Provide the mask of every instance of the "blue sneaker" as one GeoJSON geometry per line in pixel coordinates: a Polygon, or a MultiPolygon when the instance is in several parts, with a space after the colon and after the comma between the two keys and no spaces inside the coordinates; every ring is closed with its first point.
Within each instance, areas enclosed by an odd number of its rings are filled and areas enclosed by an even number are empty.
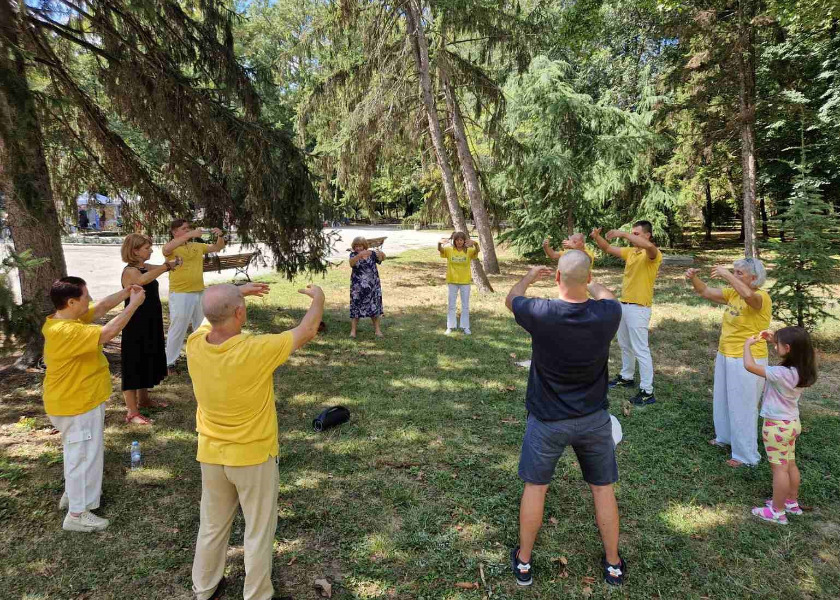
{"type": "Polygon", "coordinates": [[[511,566],[518,585],[521,586],[529,586],[533,583],[532,572],[532,568],[530,563],[522,563],[518,557],[519,547],[517,546],[511,550],[511,566]]]}
{"type": "Polygon", "coordinates": [[[630,402],[635,405],[647,405],[655,403],[656,399],[653,392],[649,393],[644,391],[640,389],[636,395],[630,399],[630,402]]]}

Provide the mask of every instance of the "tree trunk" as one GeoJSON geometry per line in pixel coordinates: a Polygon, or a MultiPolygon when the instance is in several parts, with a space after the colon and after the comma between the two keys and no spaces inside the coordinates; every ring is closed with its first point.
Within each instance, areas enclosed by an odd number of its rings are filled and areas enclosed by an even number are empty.
{"type": "Polygon", "coordinates": [[[710,183],[708,179],[705,179],[704,183],[706,202],[704,213],[705,237],[705,241],[712,241],[712,228],[713,204],[710,183]]]}
{"type": "Polygon", "coordinates": [[[755,225],[756,179],[755,146],[755,62],[753,29],[750,22],[754,15],[754,4],[748,0],[742,0],[738,5],[738,43],[736,48],[740,86],[740,124],[743,195],[744,238],[745,256],[749,258],[756,258],[758,254],[755,225]]]}
{"type": "Polygon", "coordinates": [[[489,274],[496,274],[500,273],[490,221],[482,196],[479,179],[466,135],[465,128],[459,104],[453,89],[445,60],[441,60],[440,73],[442,83],[451,120],[453,134],[467,194],[469,198],[474,219],[480,242],[485,270],[489,274]]]}
{"type": "MultiPolygon", "coordinates": [[[[408,0],[405,13],[408,23],[408,34],[413,47],[413,53],[419,77],[422,98],[427,116],[429,132],[441,173],[446,198],[454,228],[459,231],[467,232],[466,222],[457,197],[457,192],[452,171],[447,153],[434,99],[432,93],[427,40],[422,25],[419,0],[408,0]]],[[[479,260],[472,260],[471,271],[478,287],[483,291],[493,291],[479,260]]]]}
{"type": "Polygon", "coordinates": [[[760,213],[762,224],[762,236],[764,240],[768,240],[769,238],[768,220],[765,199],[763,195],[760,199],[760,213]]]}
{"type": "Polygon", "coordinates": [[[11,233],[15,252],[20,253],[30,249],[33,257],[47,259],[46,263],[25,272],[21,270],[19,276],[22,301],[32,303],[40,316],[37,335],[26,341],[24,353],[18,362],[18,367],[34,366],[42,356],[44,340],[40,333],[40,325],[53,308],[49,299],[49,291],[53,282],[67,273],[60,238],[61,230],[57,212],[53,199],[49,174],[43,150],[41,132],[33,96],[28,86],[24,60],[18,38],[17,28],[21,16],[14,11],[10,0],[0,0],[0,179],[4,184],[8,223],[11,233]]]}

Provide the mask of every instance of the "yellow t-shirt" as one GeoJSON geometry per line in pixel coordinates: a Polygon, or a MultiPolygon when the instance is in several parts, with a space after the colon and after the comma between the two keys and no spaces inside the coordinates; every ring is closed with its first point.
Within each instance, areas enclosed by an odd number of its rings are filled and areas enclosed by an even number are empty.
{"type": "Polygon", "coordinates": [[[200,242],[189,242],[178,247],[169,255],[165,257],[167,261],[172,260],[176,257],[182,258],[183,264],[169,273],[170,285],[170,292],[184,293],[191,292],[200,292],[204,290],[203,271],[203,257],[208,251],[208,245],[200,242]]]}
{"type": "Polygon", "coordinates": [[[466,252],[458,251],[452,246],[448,246],[442,249],[440,256],[447,259],[447,267],[446,282],[454,284],[469,284],[472,282],[470,266],[471,260],[477,257],[479,250],[479,246],[477,242],[474,245],[466,249],[466,252]]]}
{"type": "Polygon", "coordinates": [[[645,250],[633,247],[626,247],[621,249],[621,258],[626,262],[623,279],[620,301],[624,303],[631,303],[646,306],[652,306],[655,279],[663,259],[662,253],[657,249],[656,259],[650,259],[645,250]]]}
{"type": "Polygon", "coordinates": [[[46,373],[43,386],[43,397],[46,414],[56,416],[75,416],[89,411],[109,399],[112,389],[108,363],[99,344],[102,326],[90,324],[93,319],[93,307],[80,319],[71,320],[48,317],[41,330],[45,338],[44,355],[46,373]]]}
{"type": "Polygon", "coordinates": [[[248,466],[265,462],[271,456],[277,456],[279,451],[273,375],[276,368],[287,360],[293,349],[293,337],[290,331],[279,334],[265,335],[239,334],[218,345],[208,344],[206,337],[212,327],[206,322],[188,338],[186,348],[188,368],[197,402],[196,427],[198,434],[197,461],[205,463],[232,466],[248,466]]]}
{"type": "MultiPolygon", "coordinates": [[[[728,357],[742,357],[744,345],[746,339],[759,333],[763,330],[768,329],[770,324],[772,311],[772,301],[768,293],[763,290],[756,290],[756,294],[760,295],[762,299],[762,307],[757,310],[749,306],[743,298],[731,287],[721,289],[727,304],[723,319],[719,347],[719,352],[728,357]]],[[[754,358],[765,358],[769,355],[766,342],[762,340],[752,346],[752,354],[754,358]]]]}

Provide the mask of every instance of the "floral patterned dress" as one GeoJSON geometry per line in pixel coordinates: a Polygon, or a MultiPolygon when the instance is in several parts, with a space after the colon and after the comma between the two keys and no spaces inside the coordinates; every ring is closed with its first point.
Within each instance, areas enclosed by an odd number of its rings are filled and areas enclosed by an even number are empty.
{"type": "MultiPolygon", "coordinates": [[[[362,318],[378,317],[383,314],[383,310],[381,286],[377,266],[380,261],[378,254],[374,252],[369,257],[359,260],[352,268],[350,292],[350,318],[362,318]]],[[[351,251],[350,258],[354,258],[358,253],[351,251]]]]}

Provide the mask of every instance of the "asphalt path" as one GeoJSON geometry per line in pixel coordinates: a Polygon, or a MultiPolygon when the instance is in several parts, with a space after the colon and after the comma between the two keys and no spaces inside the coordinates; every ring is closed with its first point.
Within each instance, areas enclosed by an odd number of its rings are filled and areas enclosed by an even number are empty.
{"type": "MultiPolygon", "coordinates": [[[[63,246],[68,274],[78,276],[86,280],[91,296],[96,300],[119,290],[121,274],[125,265],[121,259],[119,245],[70,244],[63,246]]],[[[382,249],[388,255],[397,255],[407,250],[434,247],[439,239],[449,232],[404,230],[396,226],[353,226],[327,230],[337,233],[337,237],[331,255],[331,261],[336,262],[347,259],[349,246],[354,237],[363,236],[368,238],[387,237],[382,249]]],[[[225,270],[220,273],[210,272],[204,274],[205,283],[231,282],[234,270],[225,270]]],[[[252,264],[249,270],[251,276],[272,272],[272,267],[252,264]]],[[[168,294],[169,284],[168,274],[158,278],[162,298],[168,294]]],[[[221,255],[253,251],[234,244],[225,248],[221,255]]],[[[150,263],[161,264],[164,260],[160,246],[155,246],[150,263]]],[[[19,301],[19,289],[16,273],[10,277],[19,301]]],[[[5,252],[0,248],[0,258],[5,252]]]]}

